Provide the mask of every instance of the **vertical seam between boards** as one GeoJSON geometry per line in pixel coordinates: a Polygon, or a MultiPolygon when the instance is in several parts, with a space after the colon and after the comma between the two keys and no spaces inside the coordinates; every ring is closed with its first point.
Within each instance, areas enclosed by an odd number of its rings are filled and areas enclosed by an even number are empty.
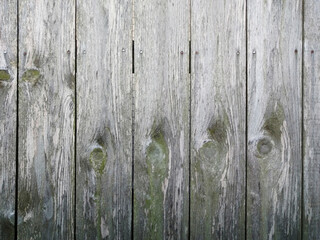
{"type": "Polygon", "coordinates": [[[17,22],[16,28],[17,33],[17,37],[16,56],[17,61],[16,84],[16,88],[17,86],[16,92],[17,96],[16,97],[16,171],[15,180],[16,184],[15,189],[15,218],[14,235],[14,239],[18,239],[18,188],[18,182],[19,176],[18,178],[19,166],[19,147],[18,149],[19,141],[19,0],[17,0],[16,6],[17,22]]]}
{"type": "Polygon", "coordinates": [[[247,204],[248,200],[247,202],[248,174],[248,124],[248,0],[245,0],[245,51],[245,58],[246,56],[245,63],[246,72],[245,77],[245,87],[246,85],[245,94],[245,102],[246,100],[245,107],[245,157],[245,210],[244,208],[245,214],[245,223],[244,230],[245,239],[247,239],[247,211],[248,209],[247,204]]]}
{"type": "Polygon", "coordinates": [[[131,161],[132,159],[131,174],[131,204],[131,239],[133,240],[134,238],[134,164],[135,160],[134,155],[135,151],[134,150],[135,145],[134,147],[135,121],[135,103],[134,80],[135,66],[134,62],[135,60],[134,56],[135,52],[134,31],[134,4],[134,0],[132,0],[132,4],[131,9],[132,9],[131,14],[131,29],[132,49],[132,53],[131,51],[132,57],[132,63],[131,88],[131,161]]]}
{"type": "Polygon", "coordinates": [[[303,239],[303,234],[304,206],[304,27],[305,9],[304,0],[302,0],[302,14],[301,18],[302,23],[301,30],[302,34],[301,57],[301,144],[301,184],[301,200],[300,221],[300,228],[301,226],[300,232],[301,230],[300,238],[303,239]]]}
{"type": "Polygon", "coordinates": [[[77,46],[77,0],[75,0],[75,43],[74,41],[75,47],[75,87],[74,91],[75,97],[75,103],[74,101],[75,107],[74,117],[75,125],[74,134],[75,138],[74,143],[74,180],[75,178],[74,185],[74,230],[73,228],[74,234],[74,239],[76,239],[76,202],[77,196],[76,192],[77,186],[77,54],[78,51],[77,46]]]}
{"type": "Polygon", "coordinates": [[[191,136],[192,132],[191,128],[192,126],[191,121],[191,117],[192,97],[192,80],[191,67],[191,63],[192,55],[191,57],[192,51],[191,41],[192,27],[192,11],[191,9],[192,5],[191,0],[189,0],[189,65],[188,63],[189,71],[189,154],[188,159],[189,163],[188,165],[189,169],[188,173],[189,173],[188,181],[189,179],[188,186],[188,201],[188,239],[190,240],[191,238],[191,145],[191,136]]]}
{"type": "Polygon", "coordinates": [[[131,139],[132,143],[131,150],[132,157],[131,155],[132,161],[132,181],[131,186],[132,184],[132,189],[131,198],[132,196],[131,202],[132,206],[131,207],[132,214],[131,215],[131,239],[135,238],[134,237],[134,143],[135,123],[135,116],[134,91],[134,40],[132,40],[132,67],[131,86],[131,94],[132,92],[131,101],[131,126],[131,135],[132,133],[131,139]]]}

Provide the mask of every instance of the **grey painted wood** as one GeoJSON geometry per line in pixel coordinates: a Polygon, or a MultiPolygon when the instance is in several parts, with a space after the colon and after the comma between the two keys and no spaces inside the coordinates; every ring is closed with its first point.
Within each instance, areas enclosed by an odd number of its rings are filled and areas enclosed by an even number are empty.
{"type": "Polygon", "coordinates": [[[304,210],[303,221],[304,239],[320,239],[320,189],[319,185],[320,181],[320,154],[320,101],[320,87],[319,83],[320,69],[320,18],[319,14],[320,10],[320,2],[315,0],[305,0],[304,3],[304,72],[304,136],[304,192],[304,210]]]}
{"type": "Polygon", "coordinates": [[[188,49],[190,12],[189,1],[184,1],[134,0],[135,72],[134,82],[135,98],[134,170],[134,239],[186,239],[188,234],[188,193],[189,143],[189,104],[190,80],[188,72],[188,49]]]}
{"type": "Polygon", "coordinates": [[[192,0],[191,9],[192,70],[191,118],[191,234],[191,239],[244,239],[245,229],[245,168],[246,160],[245,156],[246,106],[246,53],[245,4],[244,0],[226,2],[222,0],[212,1],[203,0],[199,1],[192,0]]]}
{"type": "Polygon", "coordinates": [[[17,86],[17,19],[17,2],[14,0],[2,0],[0,6],[0,89],[0,239],[7,239],[9,240],[14,238],[15,216],[15,212],[16,162],[16,124],[17,116],[16,112],[17,86]]]}
{"type": "Polygon", "coordinates": [[[302,28],[302,0],[284,1],[262,1],[248,0],[248,50],[247,54],[248,64],[248,157],[247,182],[248,186],[247,193],[247,239],[300,239],[301,229],[301,175],[302,171],[301,164],[301,98],[302,88],[301,84],[302,28]]]}
{"type": "Polygon", "coordinates": [[[95,1],[77,0],[77,33],[78,45],[77,68],[77,158],[76,175],[77,179],[76,196],[76,233],[77,239],[131,239],[132,204],[132,139],[132,86],[132,2],[128,0],[95,1]]]}
{"type": "Polygon", "coordinates": [[[58,0],[54,1],[46,0],[39,1],[35,0],[19,0],[19,110],[19,143],[18,216],[18,239],[72,239],[74,224],[73,220],[74,212],[74,157],[75,91],[74,86],[75,64],[75,1],[68,1],[58,0]]]}

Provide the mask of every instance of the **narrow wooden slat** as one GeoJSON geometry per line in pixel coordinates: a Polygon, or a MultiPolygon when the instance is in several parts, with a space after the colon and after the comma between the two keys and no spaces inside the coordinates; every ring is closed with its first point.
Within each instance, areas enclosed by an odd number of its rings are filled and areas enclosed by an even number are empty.
{"type": "Polygon", "coordinates": [[[302,171],[301,164],[301,77],[302,35],[302,0],[284,1],[275,1],[271,0],[263,1],[248,0],[248,50],[247,54],[248,64],[248,170],[247,181],[248,185],[247,196],[248,211],[247,216],[247,239],[300,239],[301,229],[301,175],[302,171]]]}
{"type": "Polygon", "coordinates": [[[304,0],[304,78],[303,80],[304,86],[304,156],[304,212],[303,221],[304,239],[320,239],[320,170],[320,89],[319,79],[320,73],[320,1],[312,0],[304,0]]]}
{"type": "Polygon", "coordinates": [[[189,2],[185,1],[149,0],[151,1],[135,0],[134,6],[135,66],[135,110],[134,161],[134,239],[186,239],[188,232],[188,216],[189,140],[189,82],[188,65],[189,15],[189,2]]]}
{"type": "Polygon", "coordinates": [[[132,147],[131,143],[132,129],[132,93],[131,89],[132,73],[132,40],[131,36],[132,24],[132,4],[130,0],[95,1],[77,0],[77,33],[78,45],[77,68],[77,160],[76,175],[77,179],[76,196],[76,233],[77,239],[130,239],[131,235],[132,207],[131,189],[132,185],[132,147]]]}
{"type": "Polygon", "coordinates": [[[74,130],[75,118],[74,114],[75,106],[74,98],[75,52],[75,1],[52,0],[19,0],[19,108],[19,143],[18,216],[18,239],[72,239],[73,235],[74,195],[74,130]]]}
{"type": "Polygon", "coordinates": [[[192,83],[191,132],[191,239],[244,239],[245,229],[245,168],[246,94],[246,81],[245,4],[244,0],[226,2],[222,0],[212,1],[203,0],[199,1],[193,0],[191,6],[192,72],[191,77],[192,83]]]}
{"type": "Polygon", "coordinates": [[[14,0],[2,0],[0,6],[0,89],[0,239],[7,239],[9,240],[14,238],[15,218],[15,203],[16,171],[16,126],[17,116],[16,112],[17,86],[17,26],[17,2],[14,0]]]}

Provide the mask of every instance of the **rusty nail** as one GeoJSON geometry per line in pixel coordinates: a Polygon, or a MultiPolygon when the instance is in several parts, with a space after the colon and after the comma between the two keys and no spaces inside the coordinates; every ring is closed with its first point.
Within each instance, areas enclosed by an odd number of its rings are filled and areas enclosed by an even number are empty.
{"type": "Polygon", "coordinates": [[[299,52],[297,51],[299,50],[295,49],[295,53],[299,52]]]}
{"type": "Polygon", "coordinates": [[[67,50],[67,54],[70,54],[70,50],[67,50]]]}
{"type": "Polygon", "coordinates": [[[183,55],[183,53],[185,52],[181,51],[180,54],[183,55]]]}
{"type": "Polygon", "coordinates": [[[197,55],[200,53],[197,51],[194,53],[197,55]]]}
{"type": "Polygon", "coordinates": [[[22,54],[25,56],[28,54],[25,52],[22,54]]]}
{"type": "Polygon", "coordinates": [[[311,54],[315,53],[314,52],[314,50],[311,50],[311,54]]]}

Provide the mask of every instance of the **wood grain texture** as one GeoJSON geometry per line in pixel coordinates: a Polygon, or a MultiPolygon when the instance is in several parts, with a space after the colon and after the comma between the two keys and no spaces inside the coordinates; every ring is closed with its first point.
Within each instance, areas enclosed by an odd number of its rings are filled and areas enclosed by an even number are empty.
{"type": "Polygon", "coordinates": [[[19,143],[18,216],[18,239],[72,239],[74,224],[73,220],[74,210],[74,155],[75,93],[74,85],[75,65],[75,1],[25,0],[19,0],[19,7],[19,99],[19,143]]]}
{"type": "Polygon", "coordinates": [[[0,239],[7,239],[9,240],[14,238],[15,216],[15,203],[16,171],[16,126],[17,116],[16,112],[17,86],[17,2],[14,0],[2,0],[0,6],[0,89],[0,239]]]}
{"type": "Polygon", "coordinates": [[[135,68],[134,86],[135,96],[134,173],[134,239],[186,239],[188,234],[188,223],[189,147],[189,104],[190,80],[188,72],[188,45],[189,35],[190,9],[188,1],[154,0],[147,1],[141,0],[135,0],[134,4],[135,68]]]}
{"type": "Polygon", "coordinates": [[[304,0],[304,77],[303,81],[304,85],[304,164],[304,200],[303,233],[304,239],[320,239],[320,189],[319,185],[320,181],[320,106],[320,83],[319,85],[320,75],[320,18],[319,14],[320,10],[320,2],[315,0],[304,0]]]}
{"type": "Polygon", "coordinates": [[[246,127],[245,123],[246,113],[246,79],[245,4],[245,0],[230,1],[226,2],[221,0],[213,1],[202,0],[198,1],[193,0],[191,7],[192,72],[191,119],[191,234],[191,239],[244,239],[245,229],[245,135],[246,127]]]}
{"type": "Polygon", "coordinates": [[[77,0],[77,37],[78,41],[77,82],[77,161],[76,220],[76,233],[77,239],[131,239],[132,203],[132,118],[132,37],[132,2],[128,0],[95,1],[77,0]]]}
{"type": "Polygon", "coordinates": [[[301,162],[301,87],[302,17],[302,0],[284,1],[275,1],[271,0],[261,1],[248,0],[248,50],[247,54],[248,64],[248,158],[247,181],[248,187],[247,194],[247,235],[248,239],[300,239],[301,229],[301,175],[302,171],[301,162]]]}

